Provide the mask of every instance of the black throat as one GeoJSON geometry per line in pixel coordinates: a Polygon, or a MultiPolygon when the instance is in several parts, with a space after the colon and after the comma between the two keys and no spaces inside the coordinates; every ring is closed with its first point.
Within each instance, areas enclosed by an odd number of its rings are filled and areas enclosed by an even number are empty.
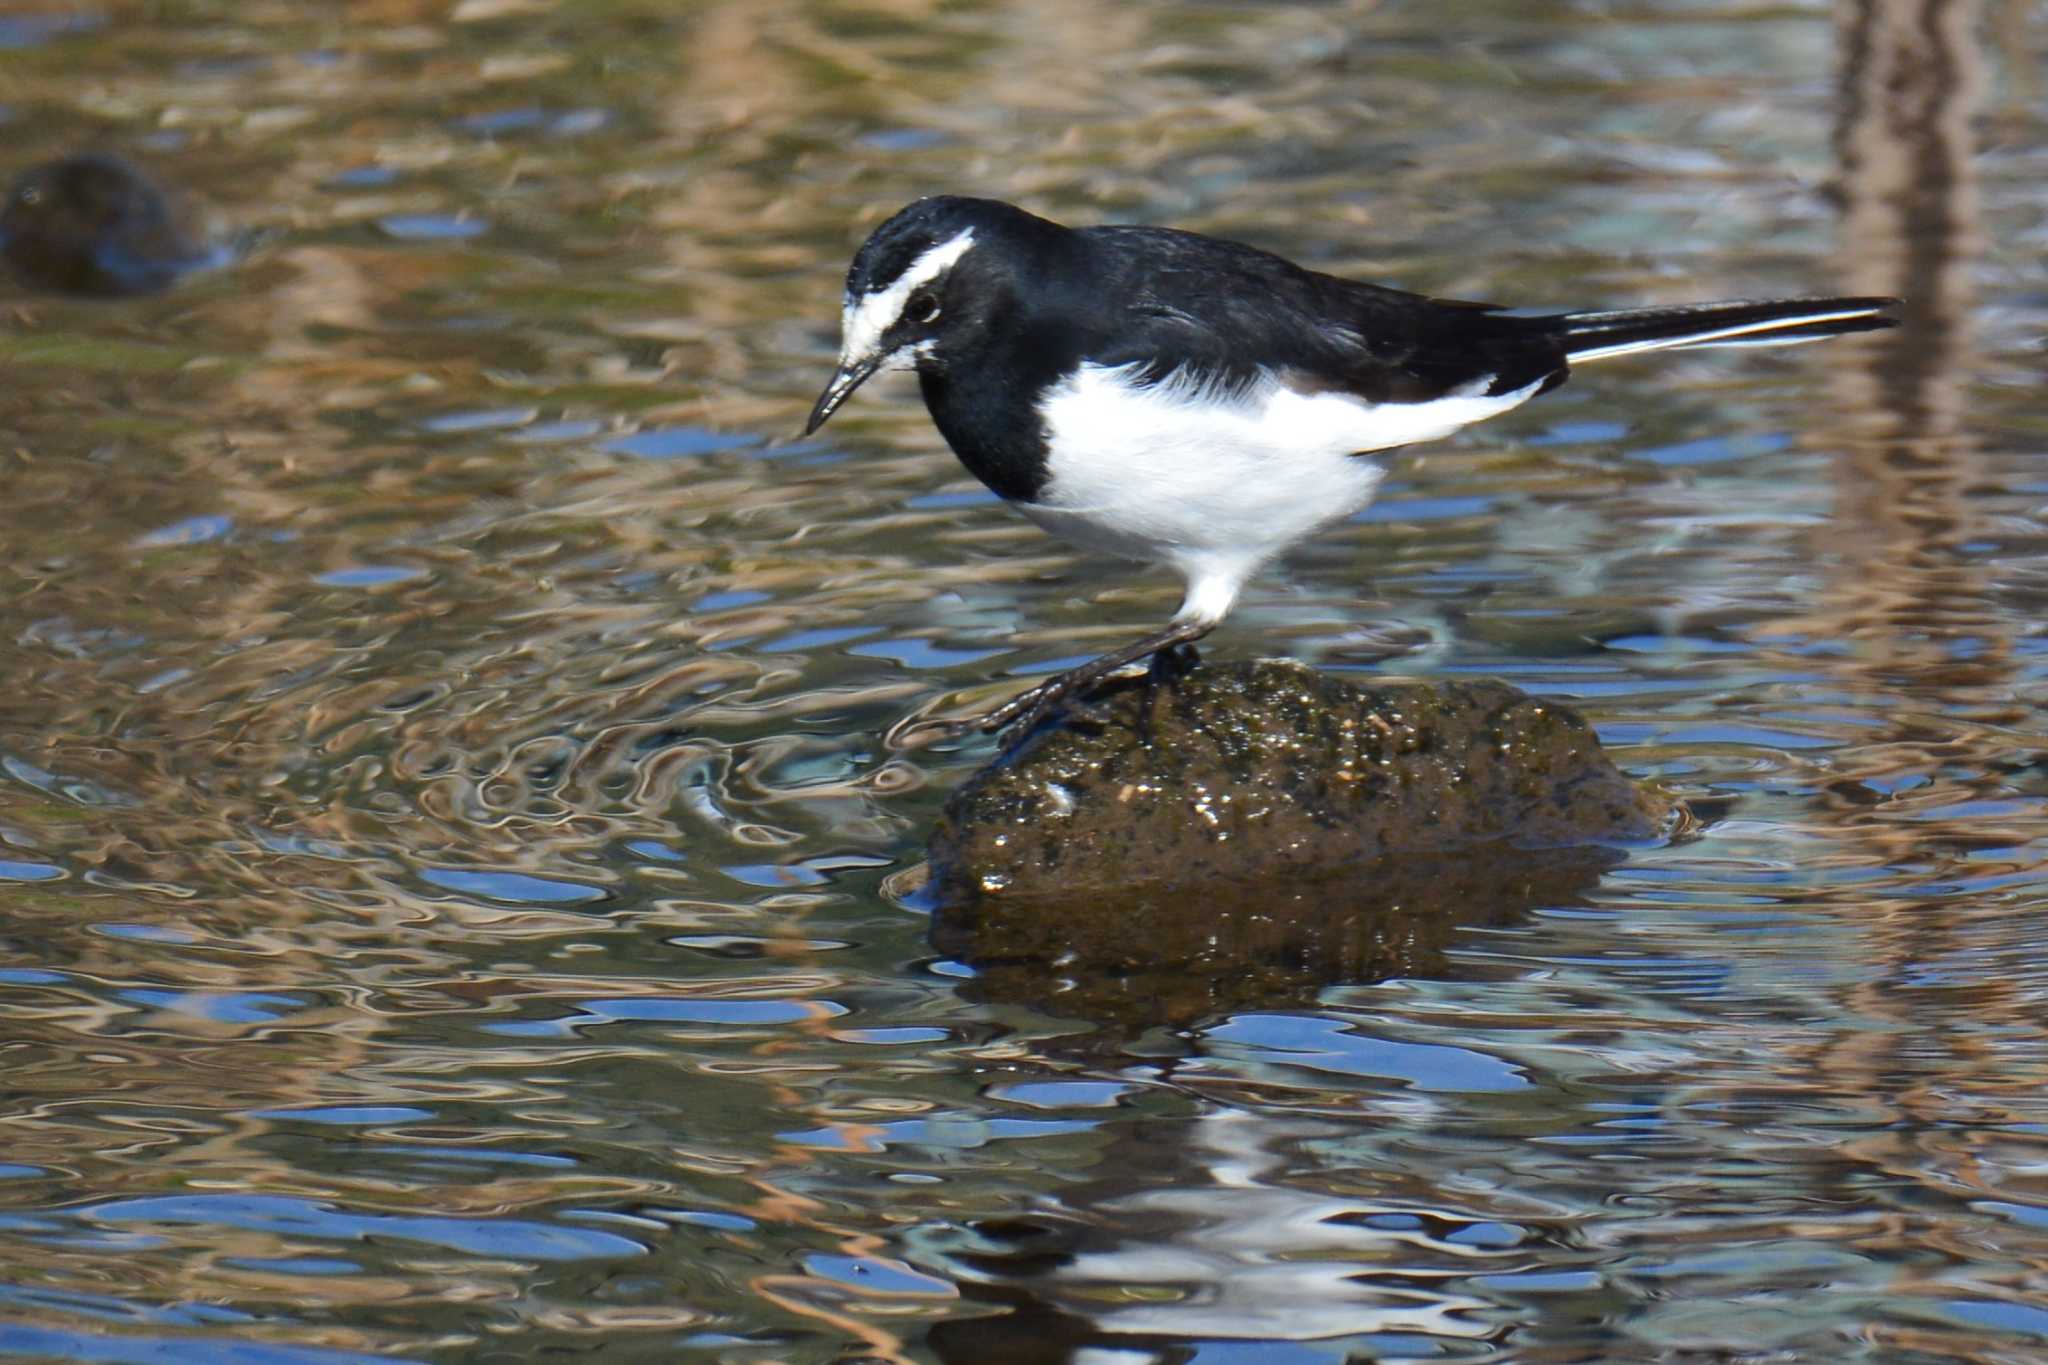
{"type": "Polygon", "coordinates": [[[1045,390],[1064,376],[1057,366],[1029,357],[999,359],[990,355],[920,363],[919,376],[923,397],[937,427],[963,465],[1001,498],[1015,502],[1036,502],[1049,478],[1048,446],[1037,403],[1045,390]]]}
{"type": "Polygon", "coordinates": [[[936,426],[967,469],[1002,498],[1014,502],[1037,502],[1049,478],[1049,451],[1039,404],[1048,390],[1073,375],[1098,341],[1090,324],[1100,310],[1090,308],[1091,263],[1072,230],[1020,213],[1014,219],[977,227],[979,259],[947,307],[961,318],[917,361],[921,390],[936,426]]]}

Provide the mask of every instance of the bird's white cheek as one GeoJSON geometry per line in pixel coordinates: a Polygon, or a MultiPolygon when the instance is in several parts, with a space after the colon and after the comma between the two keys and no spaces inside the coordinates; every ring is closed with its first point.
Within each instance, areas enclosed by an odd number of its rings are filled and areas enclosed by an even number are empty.
{"type": "MultiPolygon", "coordinates": [[[[902,319],[909,299],[917,290],[942,276],[973,245],[973,232],[965,230],[944,243],[928,249],[889,286],[872,294],[847,296],[843,301],[842,325],[843,357],[857,361],[878,352],[887,333],[902,319]]],[[[908,356],[892,354],[884,363],[888,368],[902,368],[914,362],[908,356]]]]}
{"type": "Polygon", "coordinates": [[[857,363],[874,354],[881,348],[885,334],[895,319],[895,311],[901,301],[878,295],[859,302],[850,302],[844,310],[842,326],[842,359],[857,363]]]}

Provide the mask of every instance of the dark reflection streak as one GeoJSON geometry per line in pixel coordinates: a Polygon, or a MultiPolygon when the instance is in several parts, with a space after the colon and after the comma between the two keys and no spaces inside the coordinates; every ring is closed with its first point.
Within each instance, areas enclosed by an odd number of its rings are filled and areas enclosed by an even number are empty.
{"type": "MultiPolygon", "coordinates": [[[[1838,394],[1863,422],[1838,445],[1832,574],[1812,630],[1854,643],[1840,680],[1859,692],[1889,694],[1897,721],[1836,759],[1846,787],[1915,773],[1931,779],[1921,800],[1947,805],[1964,793],[2008,797],[2015,725],[2028,719],[2011,701],[2015,663],[2012,636],[1965,546],[1980,532],[1970,498],[1989,478],[1969,422],[1974,267],[1983,244],[1972,119],[1987,85],[1974,0],[1846,0],[1839,6],[1842,118],[1836,134],[1848,279],[1855,287],[1904,297],[1900,332],[1838,370],[1838,394]]],[[[2032,1118],[2039,1081],[1983,1041],[1993,1020],[2030,1028],[2036,1023],[2017,981],[1978,971],[1958,979],[1940,966],[1969,956],[1990,917],[2007,913],[1995,897],[1959,901],[1931,887],[1920,900],[1847,894],[1838,907],[1866,927],[1871,967],[1845,994],[1845,1012],[1890,1026],[1834,1032],[1811,1060],[1823,1084],[1884,1103],[1902,1122],[1844,1145],[1849,1158],[1910,1186],[1963,1191],[1982,1184],[1970,1146],[1945,1136],[1955,1125],[2032,1118]],[[1974,1020],[1971,1030],[1942,1027],[1950,1015],[1974,1020]]],[[[2017,860],[2038,832],[2020,815],[1937,832],[1899,803],[1862,799],[1822,805],[1814,816],[1850,845],[1838,857],[1854,863],[1949,866],[1979,848],[2017,860]]]]}
{"type": "Polygon", "coordinates": [[[1994,787],[2013,756],[2008,727],[2024,716],[2008,698],[2013,666],[2013,635],[1969,546],[1982,529],[1970,500],[1990,478],[1968,423],[1968,379],[1974,359],[1972,272],[1982,244],[1972,117],[1985,84],[1974,0],[1843,0],[1837,11],[1841,114],[1835,133],[1846,286],[1902,297],[1900,330],[1878,343],[1844,346],[1832,363],[1837,412],[1850,416],[1814,437],[1832,449],[1835,509],[1817,547],[1827,558],[1827,582],[1812,613],[1783,623],[1791,631],[1853,646],[1836,670],[1852,692],[1881,694],[1896,722],[1833,760],[1838,779],[1822,802],[1834,820],[1888,842],[1879,857],[1905,856],[1903,841],[1925,836],[1902,828],[1896,810],[1874,809],[1874,790],[1896,790],[1900,778],[1940,776],[1966,757],[1994,787]],[[1937,712],[1945,718],[1933,728],[1916,719],[1937,712]]]}
{"type": "Polygon", "coordinates": [[[1844,409],[1864,415],[1856,440],[1842,444],[1835,468],[1839,504],[1832,524],[1837,571],[1829,593],[1830,632],[1863,642],[1887,667],[1910,666],[1918,680],[1939,687],[1980,683],[2002,673],[2011,645],[1981,602],[1977,574],[1957,554],[1966,538],[1963,491],[1977,480],[1976,452],[1964,425],[1964,387],[1971,349],[1971,271],[1979,245],[1977,186],[1970,118],[1984,83],[1974,0],[1844,0],[1837,13],[1842,47],[1841,116],[1836,132],[1845,261],[1852,287],[1902,296],[1901,327],[1894,339],[1845,355],[1836,372],[1844,409]],[[1947,646],[1965,633],[1979,636],[1984,647],[1970,665],[1958,665],[1947,646]]]}

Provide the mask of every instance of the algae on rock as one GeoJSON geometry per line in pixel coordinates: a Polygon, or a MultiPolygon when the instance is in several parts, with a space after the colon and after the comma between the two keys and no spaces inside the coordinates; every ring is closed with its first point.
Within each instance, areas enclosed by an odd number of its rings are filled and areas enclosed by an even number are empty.
{"type": "Polygon", "coordinates": [[[1616,845],[1656,838],[1672,823],[1672,803],[1635,785],[1605,757],[1584,719],[1568,708],[1493,681],[1359,685],[1286,661],[1198,668],[1158,688],[1131,682],[1096,698],[1089,715],[1062,719],[1028,737],[953,793],[929,842],[937,946],[982,972],[981,992],[1093,1017],[1135,1009],[1177,1023],[1325,983],[1435,972],[1457,925],[1507,920],[1539,904],[1576,902],[1621,855],[1616,845]]]}

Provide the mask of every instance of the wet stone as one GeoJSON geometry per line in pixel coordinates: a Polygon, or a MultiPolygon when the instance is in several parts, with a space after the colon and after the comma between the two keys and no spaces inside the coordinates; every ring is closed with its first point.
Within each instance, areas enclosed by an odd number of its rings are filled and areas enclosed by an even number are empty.
{"type": "Polygon", "coordinates": [[[1132,681],[1091,702],[1095,717],[1067,718],[1042,729],[963,786],[949,801],[930,849],[945,898],[1065,893],[1145,883],[1192,886],[1318,874],[1388,854],[1442,852],[1501,840],[1530,849],[1656,838],[1670,814],[1670,803],[1638,787],[1608,761],[1586,722],[1570,708],[1494,681],[1359,686],[1285,660],[1203,668],[1154,689],[1132,681]]]}
{"type": "Polygon", "coordinates": [[[140,168],[115,155],[85,151],[33,167],[16,177],[0,205],[0,255],[15,279],[31,288],[79,296],[114,297],[141,295],[165,289],[187,274],[229,264],[237,250],[232,242],[207,240],[180,196],[172,195],[140,168]]]}
{"type": "Polygon", "coordinates": [[[1606,758],[1585,720],[1569,708],[1493,681],[1357,685],[1289,661],[1200,668],[1157,689],[1132,681],[1092,700],[1093,716],[1057,720],[1024,740],[954,793],[928,845],[936,946],[981,971],[978,994],[1043,1003],[1056,990],[1073,1012],[1103,1023],[1182,1023],[1217,1010],[1296,996],[1331,982],[1436,974],[1460,924],[1508,922],[1536,906],[1577,903],[1629,843],[1660,838],[1673,824],[1672,803],[1632,782],[1606,758]]]}

